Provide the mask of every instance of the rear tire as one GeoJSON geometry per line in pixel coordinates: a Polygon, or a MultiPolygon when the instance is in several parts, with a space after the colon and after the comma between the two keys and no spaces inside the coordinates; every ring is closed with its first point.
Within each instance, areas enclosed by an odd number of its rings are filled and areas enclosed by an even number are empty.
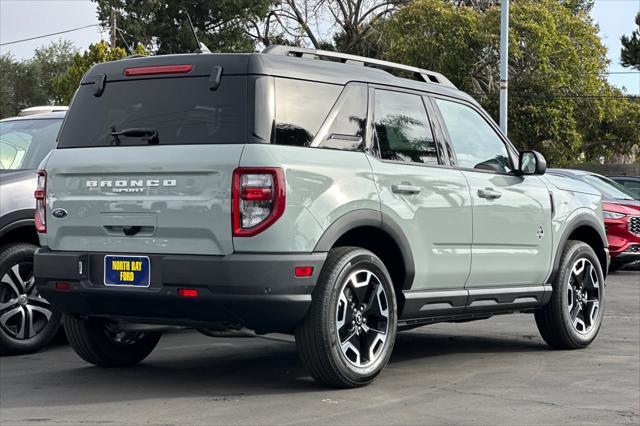
{"type": "Polygon", "coordinates": [[[349,388],[363,386],[373,381],[385,367],[392,353],[397,329],[396,299],[391,279],[385,266],[380,259],[368,250],[351,247],[342,247],[330,251],[313,294],[313,300],[305,318],[296,331],[296,341],[298,352],[303,364],[315,380],[330,387],[349,388]]]}
{"type": "Polygon", "coordinates": [[[0,355],[26,354],[38,351],[49,343],[59,330],[61,321],[61,314],[40,296],[35,285],[33,274],[33,255],[38,246],[30,243],[16,242],[0,248],[0,355]]]}
{"type": "Polygon", "coordinates": [[[535,320],[540,333],[547,344],[558,349],[577,349],[586,347],[594,341],[602,324],[604,309],[605,283],[601,265],[593,249],[585,243],[580,241],[568,241],[562,256],[559,269],[553,282],[553,291],[550,303],[535,313],[535,320]]]}
{"type": "Polygon", "coordinates": [[[97,366],[110,367],[130,366],[138,363],[144,359],[153,351],[161,336],[160,332],[119,332],[111,328],[109,324],[103,320],[95,318],[81,319],[68,315],[63,315],[63,321],[64,329],[70,344],[79,356],[86,361],[97,366]]]}

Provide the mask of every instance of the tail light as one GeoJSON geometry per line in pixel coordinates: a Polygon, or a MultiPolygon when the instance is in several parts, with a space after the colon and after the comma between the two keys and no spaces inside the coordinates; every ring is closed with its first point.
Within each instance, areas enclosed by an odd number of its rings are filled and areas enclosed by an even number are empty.
{"type": "Polygon", "coordinates": [[[240,237],[246,237],[255,235],[266,229],[281,217],[285,209],[285,196],[286,192],[283,169],[278,168],[239,168],[234,171],[232,189],[232,216],[233,236],[240,237]]]}
{"type": "Polygon", "coordinates": [[[46,184],[47,176],[46,171],[40,169],[37,173],[37,186],[34,195],[36,201],[35,216],[35,224],[37,232],[42,233],[46,233],[46,184]]]}

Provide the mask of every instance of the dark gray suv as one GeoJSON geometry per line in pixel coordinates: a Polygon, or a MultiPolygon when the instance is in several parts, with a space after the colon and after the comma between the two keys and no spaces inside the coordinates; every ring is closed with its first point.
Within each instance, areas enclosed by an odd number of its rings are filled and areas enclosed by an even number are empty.
{"type": "Polygon", "coordinates": [[[34,222],[34,206],[33,194],[36,187],[36,170],[41,162],[55,146],[56,138],[66,112],[56,112],[22,117],[11,118],[0,121],[0,354],[11,354],[33,352],[47,344],[54,336],[60,325],[60,314],[52,308],[46,300],[40,297],[34,285],[33,270],[33,254],[37,247],[38,240],[34,222]]]}

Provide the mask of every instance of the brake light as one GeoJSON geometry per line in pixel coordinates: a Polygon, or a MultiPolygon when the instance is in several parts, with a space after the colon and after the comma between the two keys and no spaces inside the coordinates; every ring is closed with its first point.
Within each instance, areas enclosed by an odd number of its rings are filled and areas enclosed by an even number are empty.
{"type": "Polygon", "coordinates": [[[285,210],[286,192],[284,174],[281,168],[238,168],[233,172],[232,195],[232,218],[233,236],[240,237],[246,237],[255,235],[266,229],[281,217],[285,210]]]}
{"type": "Polygon", "coordinates": [[[42,233],[46,233],[46,186],[47,176],[46,171],[42,170],[38,170],[37,175],[37,186],[34,195],[36,201],[35,214],[35,224],[37,232],[42,233]]]}
{"type": "Polygon", "coordinates": [[[186,73],[192,71],[192,65],[188,64],[184,64],[180,65],[149,66],[143,67],[127,68],[123,71],[125,76],[138,76],[160,74],[186,73]]]}

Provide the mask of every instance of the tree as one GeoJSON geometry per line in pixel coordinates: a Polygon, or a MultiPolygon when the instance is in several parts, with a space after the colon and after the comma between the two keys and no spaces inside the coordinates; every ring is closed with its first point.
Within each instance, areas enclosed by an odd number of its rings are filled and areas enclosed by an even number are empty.
{"type": "MultiPolygon", "coordinates": [[[[597,34],[597,28],[585,12],[576,13],[574,7],[588,6],[588,2],[560,2],[556,0],[523,0],[512,3],[510,20],[509,105],[509,136],[519,148],[541,150],[553,165],[562,165],[574,161],[595,159],[598,155],[613,156],[640,144],[640,133],[627,125],[635,116],[635,106],[609,85],[604,77],[607,65],[606,50],[597,34]]],[[[460,88],[474,96],[493,116],[497,117],[499,94],[499,6],[483,3],[480,9],[477,4],[437,0],[416,0],[389,18],[384,27],[386,45],[382,56],[388,59],[442,72],[460,88]]]]}
{"type": "Polygon", "coordinates": [[[129,44],[142,43],[148,51],[160,54],[191,52],[198,49],[187,21],[186,12],[190,16],[199,38],[213,51],[226,52],[254,50],[255,41],[247,32],[248,19],[258,20],[267,14],[271,0],[174,0],[167,2],[156,0],[91,0],[96,2],[100,24],[105,28],[111,28],[111,14],[115,12],[117,28],[122,32],[121,36],[129,39],[129,44]]]}
{"type": "MultiPolygon", "coordinates": [[[[73,96],[84,74],[95,64],[108,61],[121,59],[129,55],[124,48],[111,48],[106,41],[101,41],[90,45],[88,49],[81,54],[77,53],[73,58],[72,64],[66,71],[66,73],[60,75],[53,81],[53,89],[56,97],[66,104],[70,103],[73,96]]],[[[143,46],[138,44],[135,49],[135,54],[145,54],[146,52],[143,46]]]]}
{"type": "Polygon", "coordinates": [[[625,67],[631,67],[640,71],[640,12],[636,15],[635,22],[638,27],[630,36],[623,35],[621,38],[622,47],[621,54],[621,64],[625,67]]]}
{"type": "Polygon", "coordinates": [[[55,104],[60,103],[61,99],[56,96],[53,89],[53,83],[56,77],[67,69],[71,62],[76,49],[70,41],[59,41],[36,49],[33,58],[20,61],[8,54],[0,55],[0,117],[14,116],[22,109],[33,106],[55,104]]]}

